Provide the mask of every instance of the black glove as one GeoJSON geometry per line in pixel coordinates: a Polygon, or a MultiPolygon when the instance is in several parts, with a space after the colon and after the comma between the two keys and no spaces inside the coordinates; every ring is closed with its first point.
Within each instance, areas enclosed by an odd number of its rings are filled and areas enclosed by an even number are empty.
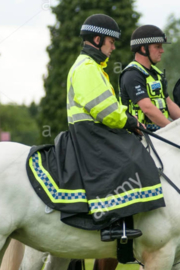
{"type": "Polygon", "coordinates": [[[164,73],[162,75],[162,80],[163,92],[166,98],[167,96],[168,98],[168,94],[167,89],[168,83],[166,77],[165,70],[164,68],[164,73]]]}

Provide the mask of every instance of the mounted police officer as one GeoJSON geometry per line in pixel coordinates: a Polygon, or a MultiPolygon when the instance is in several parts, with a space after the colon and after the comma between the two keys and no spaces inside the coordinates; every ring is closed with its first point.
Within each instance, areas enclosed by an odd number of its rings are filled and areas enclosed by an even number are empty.
{"type": "MultiPolygon", "coordinates": [[[[120,39],[120,30],[116,22],[109,16],[102,14],[95,14],[86,19],[81,28],[80,34],[83,40],[83,47],[81,52],[69,72],[67,82],[67,109],[69,132],[66,136],[66,156],[64,168],[68,167],[67,172],[64,176],[64,183],[63,188],[71,194],[72,190],[77,189],[77,198],[73,197],[74,205],[69,199],[69,206],[66,204],[66,210],[72,219],[72,207],[77,214],[75,217],[76,226],[85,229],[101,229],[101,241],[113,241],[114,239],[121,238],[123,233],[122,225],[119,220],[137,213],[151,210],[164,206],[162,189],[157,170],[152,159],[135,135],[127,131],[127,129],[131,130],[136,129],[138,123],[135,117],[128,113],[126,106],[122,105],[117,101],[113,87],[110,82],[108,74],[104,70],[108,60],[115,47],[115,41],[120,39]],[[78,216],[80,212],[89,214],[83,217],[83,226],[78,216]],[[73,168],[78,168],[79,172],[79,177],[75,177],[73,168]],[[75,157],[77,164],[73,165],[73,155],[75,157]],[[89,227],[89,222],[91,222],[91,227],[89,227]]],[[[141,235],[140,230],[126,230],[127,237],[134,238],[141,235]]],[[[66,215],[63,222],[70,224],[66,215]]]]}
{"type": "Polygon", "coordinates": [[[162,127],[163,127],[170,123],[169,117],[174,120],[180,117],[180,110],[178,107],[170,98],[167,91],[167,84],[165,76],[155,65],[161,60],[161,56],[164,51],[162,44],[168,44],[165,34],[157,26],[151,25],[145,25],[136,29],[131,36],[131,49],[135,54],[135,58],[123,71],[120,77],[119,86],[120,84],[120,97],[122,104],[128,106],[130,114],[138,116],[138,121],[145,124],[147,129],[151,131],[155,131],[162,127]]]}

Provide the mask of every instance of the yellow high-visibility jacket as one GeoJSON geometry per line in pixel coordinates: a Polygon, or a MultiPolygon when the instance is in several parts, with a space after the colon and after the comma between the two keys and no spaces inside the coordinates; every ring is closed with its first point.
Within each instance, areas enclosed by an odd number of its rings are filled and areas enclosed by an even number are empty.
{"type": "Polygon", "coordinates": [[[82,205],[82,213],[84,208],[82,204],[88,204],[89,210],[89,215],[92,215],[94,224],[104,227],[120,218],[144,211],[157,208],[164,205],[162,189],[157,170],[151,157],[135,135],[128,132],[125,128],[136,127],[137,122],[135,118],[127,113],[127,107],[119,104],[115,96],[113,88],[109,81],[108,75],[104,72],[103,68],[106,64],[104,62],[99,64],[87,54],[81,54],[76,61],[70,70],[67,81],[67,111],[69,128],[69,132],[66,140],[66,147],[63,177],[65,178],[63,187],[69,195],[69,212],[72,208],[71,204],[75,202],[78,206],[82,205]],[[129,185],[127,183],[128,181],[135,178],[137,174],[142,180],[142,186],[137,186],[136,180],[129,185]],[[66,169],[75,170],[77,164],[80,178],[76,179],[74,171],[70,172],[66,169]],[[136,189],[136,194],[132,196],[132,188],[136,189]],[[73,156],[76,157],[76,165],[73,161],[73,156]],[[143,192],[147,192],[147,198],[144,197],[143,192]],[[126,182],[126,187],[123,186],[126,182]]]}
{"type": "Polygon", "coordinates": [[[123,105],[120,105],[115,96],[114,90],[111,84],[110,84],[108,75],[103,69],[103,64],[101,65],[95,62],[92,58],[87,55],[80,55],[72,67],[69,73],[68,77],[67,86],[68,90],[67,101],[68,123],[73,124],[80,121],[92,121],[96,123],[101,123],[111,128],[125,128],[136,126],[136,121],[134,118],[126,114],[127,107],[123,105]]]}

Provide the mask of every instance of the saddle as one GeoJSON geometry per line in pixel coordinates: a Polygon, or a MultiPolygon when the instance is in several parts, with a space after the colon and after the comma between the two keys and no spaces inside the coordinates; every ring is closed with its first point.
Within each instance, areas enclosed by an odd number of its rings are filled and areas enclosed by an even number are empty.
{"type": "Polygon", "coordinates": [[[138,230],[131,230],[124,228],[126,223],[128,228],[133,228],[133,221],[132,216],[128,216],[122,221],[123,227],[112,227],[112,221],[108,220],[102,223],[96,224],[94,222],[91,215],[87,214],[89,213],[88,204],[80,204],[79,200],[86,200],[86,193],[81,189],[79,189],[75,192],[68,192],[67,187],[66,178],[71,179],[71,189],[77,190],[77,186],[81,186],[79,171],[77,170],[78,166],[72,152],[71,151],[71,156],[67,156],[66,148],[72,147],[69,143],[67,132],[62,132],[56,137],[54,145],[47,145],[33,146],[31,149],[27,159],[26,166],[29,179],[35,191],[42,201],[50,208],[61,212],[60,217],[61,221],[71,226],[87,230],[101,230],[101,241],[112,241],[118,238],[117,243],[117,253],[122,255],[117,255],[119,262],[124,263],[131,261],[134,261],[132,246],[133,241],[131,238],[139,237],[142,233],[138,230]],[[67,158],[70,162],[66,162],[67,158]],[[128,250],[128,257],[126,255],[128,250]]]}
{"type": "MultiPolygon", "coordinates": [[[[78,167],[73,157],[68,157],[64,155],[67,144],[66,132],[62,132],[55,138],[55,144],[33,146],[30,150],[29,154],[27,158],[26,165],[27,174],[31,184],[36,193],[46,206],[50,208],[61,212],[60,217],[61,221],[71,226],[87,230],[100,230],[103,224],[95,225],[92,219],[91,215],[88,215],[88,205],[86,204],[83,205],[77,202],[80,200],[86,199],[85,194],[81,192],[68,193],[67,189],[64,189],[62,178],[66,180],[66,173],[68,178],[77,179],[77,181],[72,180],[74,189],[77,190],[78,180],[80,178],[78,170],[76,168],[78,167]],[[69,168],[64,169],[64,164],[67,157],[71,161],[67,164],[69,164],[69,168]]],[[[104,226],[105,227],[109,225],[107,222],[104,226]]]]}
{"type": "MultiPolygon", "coordinates": [[[[60,185],[63,186],[60,180],[62,177],[62,172],[64,164],[64,158],[62,154],[64,145],[63,132],[56,137],[54,145],[49,145],[33,146],[30,151],[27,161],[26,166],[29,179],[36,193],[45,204],[46,206],[46,213],[51,209],[53,209],[61,212],[61,221],[71,226],[87,230],[99,230],[105,228],[103,232],[102,239],[104,241],[110,241],[116,239],[116,230],[113,229],[111,234],[106,228],[111,224],[107,223],[98,225],[93,222],[91,215],[88,215],[88,208],[82,209],[78,203],[71,203],[69,208],[67,200],[72,198],[74,199],[76,194],[71,194],[71,196],[62,189],[64,188],[59,189],[60,185]],[[47,207],[50,209],[47,211],[47,207]]],[[[72,168],[74,164],[70,163],[74,177],[78,179],[78,172],[75,176],[75,170],[72,168]]]]}

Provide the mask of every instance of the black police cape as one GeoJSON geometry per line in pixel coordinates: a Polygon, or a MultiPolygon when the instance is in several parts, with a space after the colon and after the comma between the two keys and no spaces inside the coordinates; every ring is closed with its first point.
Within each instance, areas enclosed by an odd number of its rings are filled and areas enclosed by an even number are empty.
{"type": "Polygon", "coordinates": [[[136,135],[130,133],[123,129],[111,129],[104,125],[82,121],[69,126],[70,131],[64,135],[67,144],[72,144],[66,154],[66,162],[64,162],[64,167],[65,171],[71,170],[72,162],[69,164],[68,160],[70,160],[73,154],[76,160],[80,178],[68,181],[66,177],[60,181],[60,186],[64,188],[69,187],[75,183],[76,188],[85,189],[88,202],[89,214],[92,216],[94,224],[98,224],[103,226],[121,218],[133,215],[138,213],[152,210],[165,205],[162,193],[162,189],[157,169],[154,162],[149,154],[136,135]],[[118,195],[120,198],[120,203],[118,200],[118,195]],[[111,200],[106,200],[109,196],[111,200]]]}
{"type": "MultiPolygon", "coordinates": [[[[82,121],[69,126],[69,131],[59,134],[55,141],[55,145],[48,145],[32,148],[28,158],[38,151],[41,152],[42,164],[49,173],[59,187],[59,189],[67,192],[64,197],[61,196],[62,200],[55,202],[51,201],[35,178],[27,160],[27,169],[30,180],[36,192],[46,205],[57,210],[61,211],[61,220],[67,224],[80,228],[94,230],[104,228],[120,218],[131,216],[138,213],[148,211],[165,206],[161,185],[157,169],[151,157],[145,148],[141,143],[138,137],[130,133],[123,129],[111,129],[102,124],[98,124],[82,121]],[[79,189],[78,196],[82,196],[81,191],[85,191],[86,201],[74,201],[75,195],[71,192],[79,189]]],[[[48,189],[52,191],[52,189],[47,182],[48,189]]]]}

